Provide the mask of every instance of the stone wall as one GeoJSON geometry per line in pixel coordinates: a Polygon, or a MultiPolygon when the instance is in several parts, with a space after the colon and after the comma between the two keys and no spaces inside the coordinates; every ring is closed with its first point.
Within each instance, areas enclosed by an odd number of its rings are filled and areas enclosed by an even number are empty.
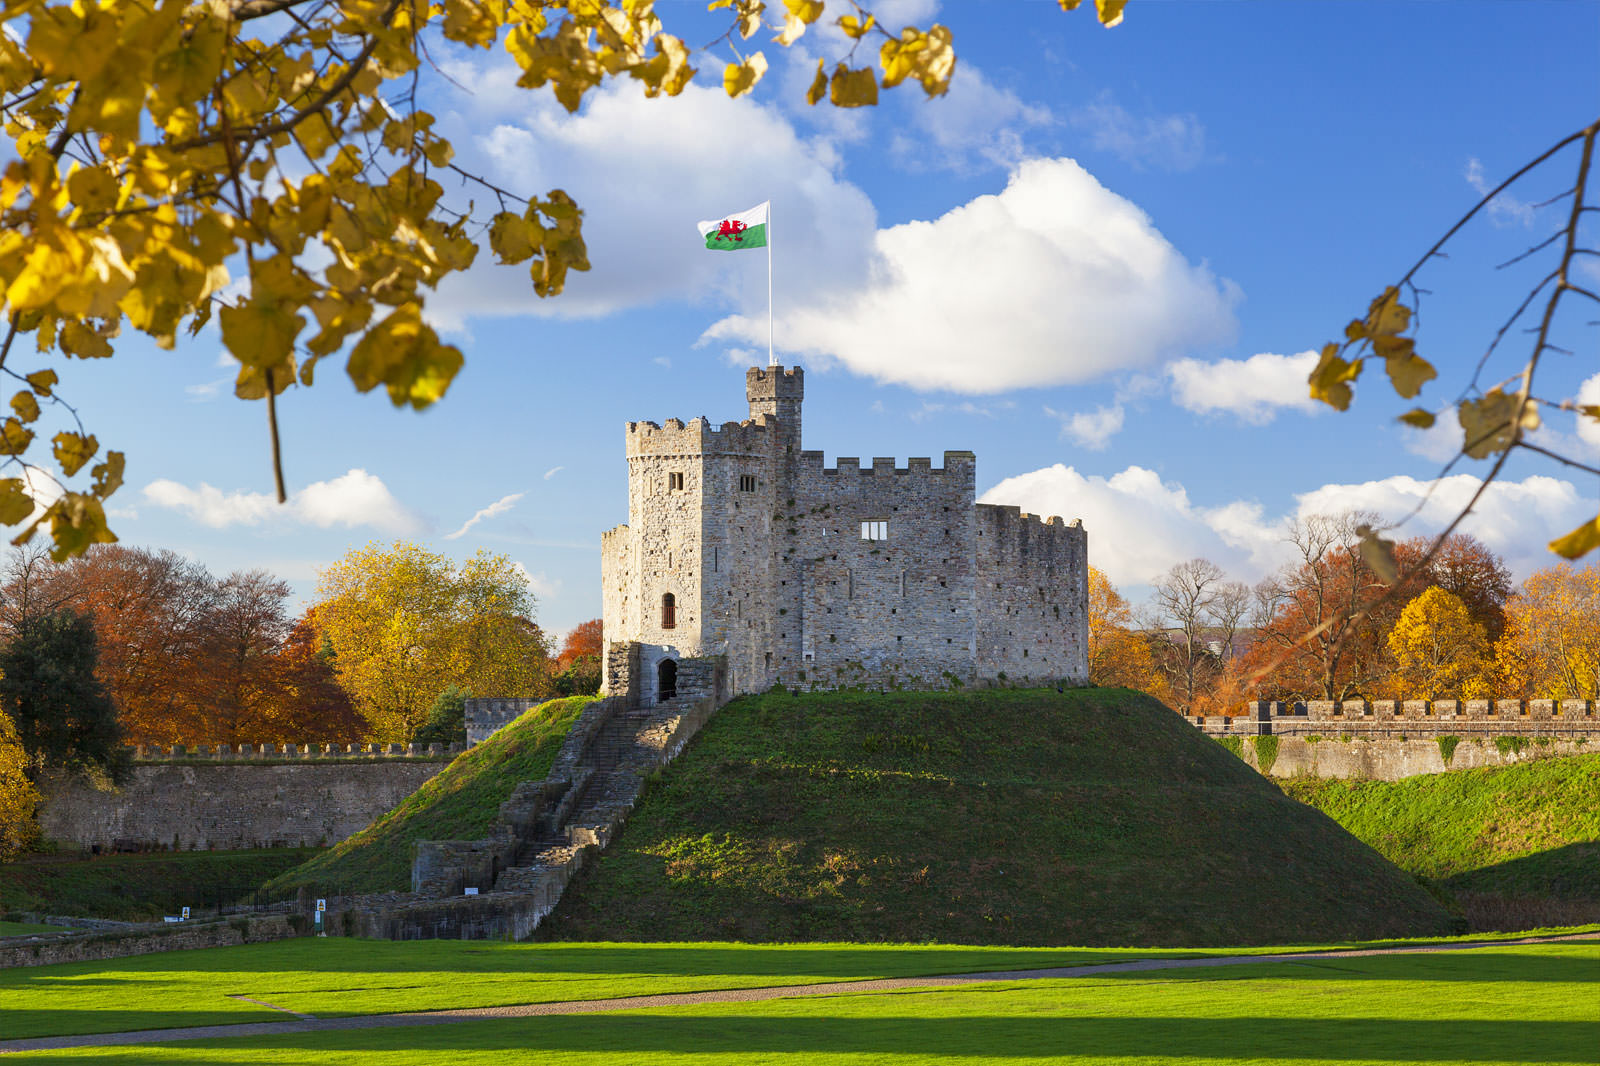
{"type": "Polygon", "coordinates": [[[975,509],[977,530],[977,674],[990,679],[1003,675],[1009,681],[1067,681],[1080,685],[1088,682],[1087,615],[1087,535],[1079,521],[1066,525],[1060,517],[1044,518],[1025,513],[1015,506],[977,505],[975,509]]]}
{"type": "Polygon", "coordinates": [[[307,934],[314,927],[303,914],[267,914],[219,920],[136,926],[113,932],[72,932],[43,934],[0,939],[0,968],[87,962],[159,952],[228,946],[285,939],[307,934]]]}
{"type": "Polygon", "coordinates": [[[1241,738],[1241,757],[1259,771],[1267,761],[1266,775],[1279,779],[1304,775],[1328,778],[1348,778],[1392,781],[1411,776],[1463,769],[1512,765],[1532,760],[1600,751],[1600,742],[1546,737],[1494,736],[1464,737],[1441,744],[1439,737],[1347,736],[1280,736],[1241,738]],[[1263,758],[1262,740],[1269,740],[1270,760],[1263,758]]]}
{"type": "Polygon", "coordinates": [[[497,699],[469,698],[464,701],[464,713],[467,744],[472,745],[481,742],[528,711],[547,701],[542,699],[522,698],[501,698],[497,699]]]}
{"type": "Polygon", "coordinates": [[[330,845],[344,839],[392,808],[447,765],[447,760],[378,759],[331,763],[265,764],[176,761],[136,764],[127,782],[117,791],[101,791],[83,778],[48,773],[42,781],[38,819],[44,837],[66,846],[141,849],[149,848],[214,849],[330,845]]]}
{"type": "Polygon", "coordinates": [[[1600,701],[1564,699],[1432,700],[1356,700],[1308,702],[1251,701],[1235,716],[1187,716],[1190,722],[1208,733],[1219,734],[1338,737],[1342,736],[1405,737],[1518,735],[1600,740],[1600,701]]]}

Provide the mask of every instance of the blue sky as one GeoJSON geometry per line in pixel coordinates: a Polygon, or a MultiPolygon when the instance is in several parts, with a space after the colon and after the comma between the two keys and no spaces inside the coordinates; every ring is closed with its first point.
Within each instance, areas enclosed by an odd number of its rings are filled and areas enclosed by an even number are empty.
{"type": "MultiPolygon", "coordinates": [[[[111,362],[62,367],[64,392],[104,444],[129,453],[128,485],[113,499],[113,525],[125,543],[174,548],[219,571],[265,566],[311,596],[318,568],[366,541],[408,536],[456,557],[484,548],[509,555],[532,575],[540,623],[557,634],[599,613],[599,532],[627,519],[622,423],[631,419],[743,417],[742,366],[765,361],[765,259],[702,250],[693,223],[772,200],[780,361],[807,368],[806,446],[864,458],[976,451],[980,494],[1086,522],[1091,560],[1131,594],[1176,561],[1202,554],[1252,582],[1286,561],[1281,525],[1296,515],[1366,506],[1397,518],[1416,502],[1452,446],[1449,431],[1417,435],[1392,421],[1407,405],[1370,380],[1349,414],[1314,409],[1305,398],[1306,353],[1335,336],[1493,183],[1600,112],[1600,3],[1133,3],[1116,30],[1045,1],[871,4],[886,24],[944,22],[961,58],[949,97],[934,102],[903,86],[872,110],[808,109],[801,98],[818,56],[840,56],[843,39],[815,28],[789,52],[765,44],[773,69],[751,99],[727,100],[711,58],[683,97],[646,101],[632,83],[602,88],[570,117],[547,94],[518,91],[504,55],[449,53],[444,67],[465,90],[438,83],[429,102],[462,162],[530,194],[563,186],[584,205],[593,269],[556,300],[538,301],[522,269],[481,263],[434,298],[429,312],[468,360],[446,400],[420,415],[356,393],[334,364],[280,402],[291,506],[272,505],[264,409],[231,398],[231,371],[213,329],[167,353],[129,337],[111,362]]],[[[1458,395],[1494,328],[1526,291],[1522,275],[1492,266],[1555,230],[1561,209],[1528,205],[1562,190],[1571,170],[1558,168],[1488,214],[1430,274],[1419,350],[1442,370],[1420,401],[1441,408],[1458,395]]],[[[1591,476],[1518,459],[1470,529],[1508,557],[1519,576],[1548,563],[1543,544],[1593,514],[1600,488],[1591,476]]],[[[1600,393],[1596,333],[1573,315],[1539,392],[1558,399],[1600,393]]],[[[715,38],[723,23],[697,3],[659,4],[669,28],[693,42],[715,38]]],[[[1403,534],[1427,532],[1476,485],[1469,475],[1445,486],[1403,534]]],[[[1543,440],[1595,462],[1600,444],[1555,413],[1543,440]]],[[[1512,372],[1516,348],[1486,381],[1512,372]]]]}

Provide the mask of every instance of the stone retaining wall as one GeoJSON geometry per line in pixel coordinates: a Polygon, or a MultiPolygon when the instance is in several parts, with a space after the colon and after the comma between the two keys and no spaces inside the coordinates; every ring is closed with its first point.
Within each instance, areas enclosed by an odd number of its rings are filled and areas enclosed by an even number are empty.
{"type": "Polygon", "coordinates": [[[1259,771],[1266,761],[1266,774],[1277,779],[1304,775],[1328,778],[1349,778],[1393,781],[1411,776],[1463,769],[1512,765],[1536,759],[1600,752],[1600,742],[1542,737],[1499,736],[1451,737],[1317,736],[1248,736],[1239,738],[1241,758],[1259,771]]]}
{"type": "Polygon", "coordinates": [[[159,952],[228,946],[285,939],[307,934],[312,927],[308,918],[299,914],[273,914],[234,917],[230,919],[136,926],[117,932],[75,932],[42,934],[0,939],[0,968],[87,962],[159,952]]]}
{"type": "Polygon", "coordinates": [[[443,760],[376,759],[370,762],[275,764],[167,762],[135,765],[122,788],[104,792],[84,778],[56,773],[46,774],[40,785],[39,823],[44,837],[61,845],[105,850],[212,849],[331,845],[357,832],[407,797],[449,763],[443,760]]]}

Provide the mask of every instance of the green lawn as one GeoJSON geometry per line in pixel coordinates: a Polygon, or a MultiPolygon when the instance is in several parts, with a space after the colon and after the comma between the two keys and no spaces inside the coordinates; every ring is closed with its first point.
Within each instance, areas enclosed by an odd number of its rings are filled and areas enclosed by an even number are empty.
{"type": "MultiPolygon", "coordinates": [[[[1180,958],[1302,950],[1294,947],[1203,949],[1068,949],[832,944],[753,945],[732,943],[585,944],[464,941],[400,942],[307,938],[273,943],[0,971],[0,1034],[16,1038],[285,1019],[286,1015],[228,997],[247,996],[319,1018],[857,979],[1105,963],[1134,958],[1180,958]]],[[[1357,945],[1308,945],[1309,951],[1357,945]]]]}
{"type": "Polygon", "coordinates": [[[67,931],[65,927],[50,925],[0,920],[0,937],[6,937],[42,933],[57,933],[67,931]]]}
{"type": "MultiPolygon", "coordinates": [[[[1600,945],[1571,943],[1404,956],[1320,960],[972,986],[954,990],[878,993],[418,1027],[315,1033],[38,1053],[32,1059],[82,1058],[121,1063],[319,1063],[439,1066],[516,1061],[562,1064],[749,1062],[835,1064],[940,1062],[989,1063],[1261,1063],[1554,1064],[1595,1062],[1600,1036],[1595,1008],[1600,980],[1600,945]]],[[[749,960],[741,976],[771,977],[798,961],[800,970],[854,956],[850,948],[745,949],[703,946],[679,950],[718,952],[708,963],[749,960]]],[[[608,961],[603,949],[567,947],[576,956],[608,961]]],[[[880,950],[869,954],[884,959],[898,953],[880,950]]]]}

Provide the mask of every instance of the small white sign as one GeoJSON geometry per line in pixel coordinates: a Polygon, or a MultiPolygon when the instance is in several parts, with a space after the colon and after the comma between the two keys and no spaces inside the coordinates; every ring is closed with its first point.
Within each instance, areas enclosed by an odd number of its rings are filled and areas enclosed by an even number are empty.
{"type": "Polygon", "coordinates": [[[479,894],[478,888],[474,887],[466,887],[463,893],[468,896],[475,896],[479,894]]]}
{"type": "Polygon", "coordinates": [[[190,917],[190,906],[184,906],[181,910],[181,920],[188,920],[190,917]]]}
{"type": "Polygon", "coordinates": [[[326,911],[326,899],[320,898],[316,900],[316,912],[322,912],[326,911]]]}

